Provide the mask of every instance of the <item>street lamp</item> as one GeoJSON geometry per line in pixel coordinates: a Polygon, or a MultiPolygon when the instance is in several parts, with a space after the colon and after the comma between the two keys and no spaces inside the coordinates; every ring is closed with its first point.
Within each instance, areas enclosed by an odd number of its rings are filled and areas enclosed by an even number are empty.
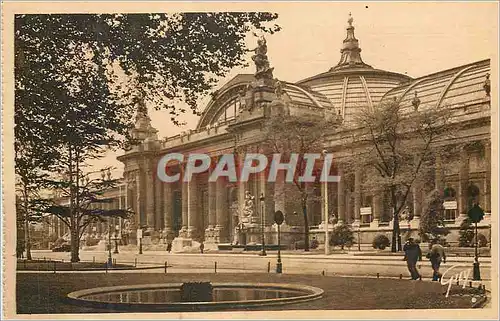
{"type": "Polygon", "coordinates": [[[484,216],[484,212],[480,206],[477,203],[473,205],[473,206],[467,213],[469,218],[475,225],[475,256],[473,266],[473,280],[481,280],[479,259],[478,248],[478,232],[477,223],[481,221],[482,220],[484,216]]]}
{"type": "MultiPolygon", "coordinates": [[[[324,185],[324,219],[325,227],[324,225],[325,239],[325,255],[329,255],[329,235],[328,230],[329,226],[328,207],[329,209],[328,202],[328,188],[327,175],[327,171],[325,170],[326,166],[324,165],[323,169],[324,179],[323,177],[324,185]]],[[[326,157],[327,151],[323,149],[322,153],[324,158],[324,161],[326,161],[326,157]]]]}
{"type": "Polygon", "coordinates": [[[359,225],[357,229],[358,243],[358,251],[361,251],[360,240],[360,228],[359,225]]]}
{"type": "Polygon", "coordinates": [[[264,226],[265,228],[264,219],[264,202],[265,198],[263,193],[262,192],[260,197],[261,209],[261,234],[262,250],[260,254],[260,256],[266,256],[267,254],[265,248],[265,243],[264,226]]]}
{"type": "Polygon", "coordinates": [[[279,211],[276,211],[274,216],[274,220],[277,225],[278,229],[278,256],[276,269],[276,273],[282,273],[282,269],[281,252],[280,233],[280,227],[284,220],[284,216],[282,212],[278,210],[279,211]]]}
{"type": "Polygon", "coordinates": [[[118,247],[118,242],[119,238],[118,235],[119,225],[116,225],[115,228],[115,247],[114,254],[119,254],[118,247]]]}
{"type": "Polygon", "coordinates": [[[108,267],[112,267],[112,262],[111,245],[111,229],[110,218],[108,218],[108,259],[107,263],[108,267]]]}

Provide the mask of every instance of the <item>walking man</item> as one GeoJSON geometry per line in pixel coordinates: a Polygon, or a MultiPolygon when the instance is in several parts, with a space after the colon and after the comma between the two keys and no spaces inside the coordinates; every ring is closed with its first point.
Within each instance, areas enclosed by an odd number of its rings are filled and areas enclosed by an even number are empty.
{"type": "Polygon", "coordinates": [[[438,281],[440,280],[442,275],[439,271],[440,266],[441,262],[446,263],[446,256],[445,251],[443,246],[438,243],[438,240],[432,240],[432,241],[429,245],[429,251],[427,255],[427,256],[430,260],[433,271],[433,276],[432,280],[434,281],[438,281]]]}
{"type": "Polygon", "coordinates": [[[412,280],[420,279],[420,275],[418,271],[416,266],[417,262],[422,260],[422,253],[419,245],[415,242],[413,238],[409,238],[406,244],[404,245],[403,250],[406,253],[403,260],[407,261],[407,266],[409,271],[411,275],[412,280]]]}

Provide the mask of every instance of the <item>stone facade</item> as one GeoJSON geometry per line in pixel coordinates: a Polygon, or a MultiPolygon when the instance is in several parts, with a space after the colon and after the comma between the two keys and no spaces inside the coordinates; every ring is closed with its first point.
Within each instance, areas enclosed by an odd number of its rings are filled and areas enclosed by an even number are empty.
{"type": "MultiPolygon", "coordinates": [[[[385,100],[397,99],[403,108],[417,108],[421,105],[445,106],[455,111],[455,120],[460,126],[459,135],[445,144],[455,144],[459,141],[464,147],[455,164],[445,164],[436,156],[434,182],[417,182],[412,190],[413,213],[411,222],[400,222],[402,233],[417,234],[425,193],[435,188],[445,193],[447,225],[452,231],[447,239],[452,243],[458,240],[458,227],[473,199],[487,211],[486,219],[480,223],[481,232],[489,236],[491,217],[491,188],[490,97],[484,86],[490,69],[490,60],[484,60],[414,79],[405,75],[376,69],[362,62],[358,41],[355,37],[351,18],[348,25],[339,63],[326,72],[295,83],[274,80],[266,53],[267,43],[261,39],[254,60],[259,62],[255,75],[238,75],[218,90],[203,112],[196,129],[163,139],[158,139],[157,132],[151,125],[147,110],[139,106],[134,137],[141,142],[118,158],[125,165],[124,176],[127,203],[137,214],[134,224],[144,228],[152,236],[174,244],[174,249],[180,250],[202,241],[208,249],[227,243],[259,243],[262,225],[267,243],[276,243],[276,229],[273,225],[273,214],[276,209],[285,212],[284,242],[291,246],[303,237],[301,209],[294,201],[294,193],[285,189],[280,181],[270,184],[257,175],[251,176],[248,182],[230,183],[222,179],[208,183],[208,173],[197,175],[188,183],[181,182],[170,184],[161,183],[156,174],[158,159],[168,153],[206,153],[215,161],[223,154],[243,155],[250,152],[263,152],[256,147],[262,138],[261,121],[278,109],[292,115],[310,114],[325,117],[336,117],[345,124],[350,123],[361,105],[368,109],[385,100]],[[252,203],[245,195],[255,197],[252,203]]],[[[329,213],[335,213],[339,221],[351,224],[362,243],[371,243],[376,234],[389,234],[393,227],[392,219],[385,191],[370,192],[361,190],[364,177],[362,169],[357,169],[337,183],[330,183],[328,189],[329,213]]],[[[307,204],[311,236],[322,240],[325,221],[321,201],[324,197],[321,186],[312,184],[307,189],[314,197],[307,204]]],[[[337,133],[325,140],[325,147],[333,151],[338,161],[346,156],[342,150],[346,143],[337,133]]],[[[171,169],[182,172],[182,165],[171,169]]],[[[343,175],[342,168],[338,168],[338,174],[343,175]]]]}

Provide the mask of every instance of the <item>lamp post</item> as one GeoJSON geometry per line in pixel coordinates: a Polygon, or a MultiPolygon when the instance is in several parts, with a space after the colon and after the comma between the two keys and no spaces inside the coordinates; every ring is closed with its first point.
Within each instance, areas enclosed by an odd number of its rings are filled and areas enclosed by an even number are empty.
{"type": "Polygon", "coordinates": [[[282,269],[281,252],[280,233],[280,227],[284,220],[284,216],[282,212],[278,210],[279,211],[276,211],[274,216],[274,220],[277,225],[278,231],[278,256],[276,269],[276,273],[282,273],[282,269]]]}
{"type": "Polygon", "coordinates": [[[119,236],[118,238],[119,225],[116,225],[115,228],[115,247],[114,254],[119,254],[118,248],[118,244],[119,236]]]}
{"type": "Polygon", "coordinates": [[[467,213],[469,218],[475,225],[475,256],[473,266],[473,280],[481,280],[479,259],[478,250],[478,234],[477,223],[481,221],[482,220],[484,216],[484,212],[480,206],[477,203],[473,205],[473,206],[467,213]]]}
{"type": "Polygon", "coordinates": [[[107,263],[108,267],[112,267],[112,262],[111,245],[111,229],[110,218],[108,218],[108,259],[107,263]]]}
{"type": "Polygon", "coordinates": [[[261,256],[266,256],[267,254],[265,248],[265,241],[264,226],[265,228],[264,219],[264,202],[265,198],[263,193],[262,192],[260,196],[261,210],[261,235],[262,249],[260,255],[261,256]]]}
{"type": "Polygon", "coordinates": [[[358,243],[358,251],[361,251],[360,240],[360,228],[359,225],[357,229],[358,243]]]}
{"type": "MultiPolygon", "coordinates": [[[[324,245],[325,247],[325,255],[329,255],[329,234],[328,232],[329,226],[328,207],[329,209],[328,202],[328,188],[327,175],[327,171],[325,170],[326,166],[324,166],[323,171],[324,176],[323,180],[324,184],[324,219],[325,227],[324,225],[325,239],[324,245]]],[[[324,160],[325,162],[326,160],[326,156],[327,152],[328,151],[324,150],[322,152],[324,160]]]]}

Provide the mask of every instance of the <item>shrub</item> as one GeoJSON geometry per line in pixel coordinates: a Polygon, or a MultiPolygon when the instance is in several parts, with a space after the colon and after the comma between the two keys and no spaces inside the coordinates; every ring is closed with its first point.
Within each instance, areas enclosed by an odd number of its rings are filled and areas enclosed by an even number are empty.
{"type": "Polygon", "coordinates": [[[372,244],[373,248],[376,249],[384,250],[386,247],[390,246],[390,242],[389,238],[386,235],[380,234],[374,237],[372,244]]]}
{"type": "Polygon", "coordinates": [[[319,245],[319,244],[318,240],[314,239],[312,239],[310,243],[310,248],[313,249],[317,249],[319,245]]]}
{"type": "Polygon", "coordinates": [[[471,222],[468,218],[467,218],[462,221],[462,222],[460,226],[459,235],[459,247],[469,247],[474,246],[474,229],[471,222]]]}
{"type": "Polygon", "coordinates": [[[478,233],[478,247],[486,247],[488,243],[488,241],[485,235],[484,235],[480,233],[478,233]]]}
{"type": "Polygon", "coordinates": [[[345,246],[350,247],[354,242],[354,238],[353,233],[350,227],[346,224],[335,225],[332,235],[330,239],[330,245],[335,246],[340,246],[343,251],[344,247],[345,246]]]}

